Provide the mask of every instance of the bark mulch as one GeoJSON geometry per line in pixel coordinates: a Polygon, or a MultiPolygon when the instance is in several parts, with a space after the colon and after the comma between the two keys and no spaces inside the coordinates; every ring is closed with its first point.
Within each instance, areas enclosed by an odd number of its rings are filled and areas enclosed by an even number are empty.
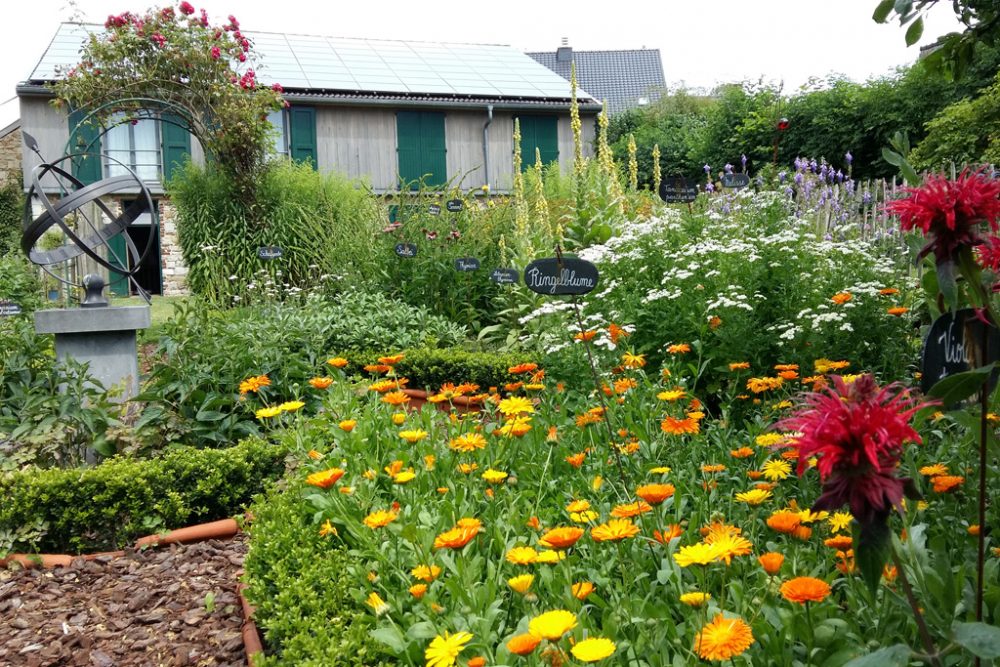
{"type": "Polygon", "coordinates": [[[0,569],[0,667],[78,667],[241,666],[246,664],[241,628],[243,615],[236,589],[246,550],[245,537],[241,534],[230,540],[212,540],[190,545],[174,545],[129,554],[115,558],[102,556],[90,561],[76,558],[70,566],[51,569],[0,569]]]}

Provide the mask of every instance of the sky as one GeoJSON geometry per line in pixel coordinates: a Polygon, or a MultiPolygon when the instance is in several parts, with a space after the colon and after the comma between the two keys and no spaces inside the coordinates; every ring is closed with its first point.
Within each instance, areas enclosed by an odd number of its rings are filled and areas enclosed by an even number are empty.
{"type": "MultiPolygon", "coordinates": [[[[617,2],[557,2],[541,0],[506,0],[488,3],[465,0],[431,0],[422,4],[407,0],[210,0],[192,3],[207,10],[214,21],[234,13],[245,30],[301,33],[348,37],[507,44],[524,51],[556,50],[564,37],[576,50],[659,48],[668,86],[709,89],[720,83],[760,79],[783,86],[784,93],[793,94],[813,78],[837,74],[859,81],[893,72],[894,67],[914,62],[918,54],[917,46],[906,48],[899,24],[876,25],[870,17],[878,0],[672,0],[617,2]]],[[[6,3],[0,36],[0,104],[15,95],[15,85],[31,73],[61,21],[76,19],[102,23],[109,14],[146,9],[150,2],[126,0],[31,0],[6,3]]],[[[921,45],[932,42],[937,36],[959,28],[948,2],[930,12],[921,45]]]]}

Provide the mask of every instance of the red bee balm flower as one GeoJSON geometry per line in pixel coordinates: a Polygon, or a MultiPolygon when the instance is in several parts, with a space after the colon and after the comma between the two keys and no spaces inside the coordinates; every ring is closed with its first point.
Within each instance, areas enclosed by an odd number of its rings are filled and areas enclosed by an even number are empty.
{"type": "Polygon", "coordinates": [[[933,250],[938,263],[954,258],[962,246],[974,246],[983,242],[978,225],[984,221],[995,234],[998,228],[997,220],[1000,215],[1000,181],[988,179],[981,171],[970,172],[967,168],[953,182],[942,175],[928,175],[921,187],[902,189],[911,196],[886,204],[885,211],[900,216],[902,230],[920,229],[929,240],[921,252],[922,257],[933,250]]]}
{"type": "Polygon", "coordinates": [[[833,385],[821,391],[807,394],[804,403],[795,414],[778,424],[780,429],[801,432],[794,443],[799,455],[798,474],[802,474],[809,466],[809,458],[818,457],[817,467],[823,484],[823,493],[813,506],[814,510],[833,510],[849,504],[852,515],[863,525],[887,516],[892,506],[899,506],[907,486],[913,485],[910,479],[896,477],[896,470],[905,442],[921,443],[919,435],[908,423],[912,415],[924,405],[911,398],[907,390],[893,384],[879,389],[872,375],[863,375],[849,385],[839,376],[832,376],[833,385]]]}

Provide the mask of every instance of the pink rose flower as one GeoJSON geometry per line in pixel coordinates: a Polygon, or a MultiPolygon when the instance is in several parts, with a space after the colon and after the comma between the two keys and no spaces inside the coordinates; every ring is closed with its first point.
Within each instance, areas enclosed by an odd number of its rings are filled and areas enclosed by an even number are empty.
{"type": "Polygon", "coordinates": [[[221,51],[219,47],[214,45],[211,49],[211,56],[214,60],[218,60],[221,56],[221,51]]]}
{"type": "Polygon", "coordinates": [[[190,3],[186,1],[181,2],[179,6],[180,11],[185,15],[190,15],[195,12],[195,8],[190,3]]]}

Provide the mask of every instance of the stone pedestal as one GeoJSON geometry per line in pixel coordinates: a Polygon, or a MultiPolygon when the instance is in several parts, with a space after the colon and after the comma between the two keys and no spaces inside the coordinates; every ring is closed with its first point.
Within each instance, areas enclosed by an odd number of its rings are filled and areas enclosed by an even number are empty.
{"type": "Polygon", "coordinates": [[[119,385],[124,389],[118,400],[124,401],[138,394],[139,378],[136,337],[136,330],[151,326],[150,309],[147,305],[123,307],[112,307],[39,310],[34,314],[36,332],[55,334],[55,345],[57,357],[61,360],[71,358],[81,363],[89,363],[89,374],[102,383],[106,389],[119,385]]]}

